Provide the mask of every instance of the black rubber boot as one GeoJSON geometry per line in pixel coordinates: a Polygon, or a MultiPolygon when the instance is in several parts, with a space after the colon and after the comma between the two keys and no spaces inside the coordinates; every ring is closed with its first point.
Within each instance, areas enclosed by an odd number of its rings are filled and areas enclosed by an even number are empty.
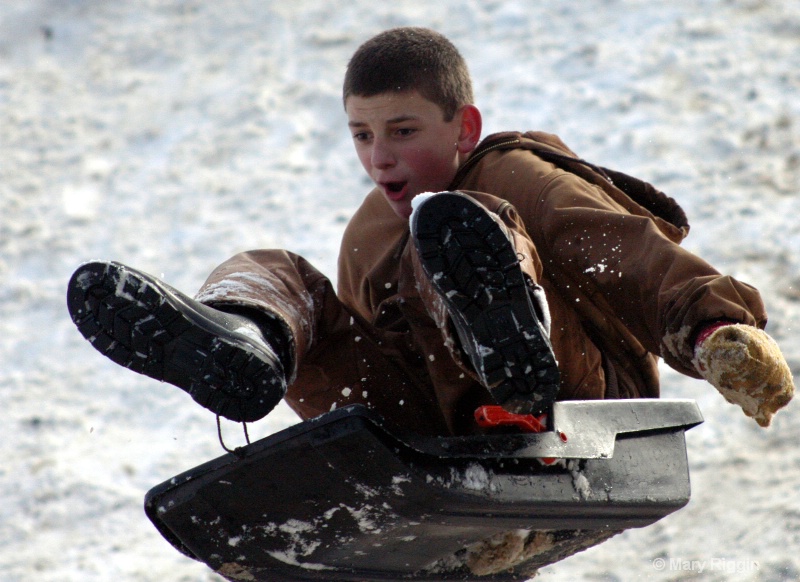
{"type": "Polygon", "coordinates": [[[189,393],[196,402],[217,414],[234,421],[250,422],[262,418],[276,406],[286,393],[286,377],[283,367],[263,329],[245,317],[220,311],[193,300],[150,275],[115,262],[91,262],[81,266],[73,275],[68,285],[67,304],[72,318],[81,333],[100,352],[118,364],[155,379],[171,383],[189,393]]]}
{"type": "Polygon", "coordinates": [[[537,301],[532,284],[520,268],[518,256],[504,229],[485,208],[467,195],[455,191],[433,195],[420,203],[411,217],[412,236],[418,252],[423,270],[445,303],[464,350],[476,372],[498,403],[511,412],[525,414],[547,412],[555,399],[559,386],[560,376],[544,322],[546,307],[537,301]]]}

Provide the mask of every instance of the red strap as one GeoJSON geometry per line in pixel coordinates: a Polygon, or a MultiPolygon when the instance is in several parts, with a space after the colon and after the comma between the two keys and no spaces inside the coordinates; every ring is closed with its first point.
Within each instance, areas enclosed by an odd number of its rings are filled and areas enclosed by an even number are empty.
{"type": "MultiPolygon", "coordinates": [[[[546,431],[547,414],[543,414],[538,416],[516,414],[508,412],[500,406],[496,405],[485,405],[476,409],[474,415],[477,422],[481,427],[488,428],[503,426],[512,426],[517,428],[526,433],[538,433],[546,431]]],[[[553,465],[558,459],[555,458],[541,458],[540,461],[545,465],[553,465]]],[[[567,435],[559,431],[558,435],[563,442],[567,442],[567,435]]]]}
{"type": "Polygon", "coordinates": [[[539,416],[515,414],[507,411],[500,406],[494,405],[485,405],[476,409],[475,413],[475,418],[480,427],[489,428],[504,426],[512,426],[518,428],[523,432],[530,433],[537,433],[546,431],[546,423],[547,415],[543,414],[539,416]]]}

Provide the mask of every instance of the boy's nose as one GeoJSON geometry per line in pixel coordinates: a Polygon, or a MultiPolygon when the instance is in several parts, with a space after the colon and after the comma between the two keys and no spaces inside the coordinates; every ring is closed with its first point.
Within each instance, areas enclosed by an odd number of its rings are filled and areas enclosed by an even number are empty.
{"type": "Polygon", "coordinates": [[[391,167],[396,163],[396,159],[390,147],[380,140],[375,140],[371,154],[371,161],[374,168],[381,169],[391,167]]]}

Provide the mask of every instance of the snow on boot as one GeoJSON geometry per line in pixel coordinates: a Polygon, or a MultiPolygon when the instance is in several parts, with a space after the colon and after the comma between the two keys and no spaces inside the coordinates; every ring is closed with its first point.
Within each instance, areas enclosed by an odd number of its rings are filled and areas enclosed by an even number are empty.
{"type": "Polygon", "coordinates": [[[286,389],[284,369],[272,346],[277,338],[265,337],[265,330],[245,317],[220,311],[193,300],[150,275],[115,262],[89,262],[76,269],[68,285],[67,304],[73,321],[83,336],[100,352],[116,363],[152,378],[170,383],[189,393],[195,401],[217,414],[234,421],[250,422],[264,417],[284,396],[286,389]]]}
{"type": "Polygon", "coordinates": [[[516,251],[506,232],[504,225],[475,200],[460,192],[445,192],[422,198],[411,216],[411,232],[423,270],[446,305],[462,346],[478,376],[499,404],[514,413],[542,413],[549,409],[558,391],[560,377],[546,327],[550,316],[539,288],[530,283],[521,269],[516,251]]]}
{"type": "Polygon", "coordinates": [[[712,326],[710,335],[701,334],[695,349],[695,366],[704,378],[719,390],[728,402],[739,405],[747,416],[753,417],[760,426],[767,427],[777,410],[787,405],[794,395],[794,386],[791,372],[776,342],[765,332],[755,327],[739,324],[712,326]]]}

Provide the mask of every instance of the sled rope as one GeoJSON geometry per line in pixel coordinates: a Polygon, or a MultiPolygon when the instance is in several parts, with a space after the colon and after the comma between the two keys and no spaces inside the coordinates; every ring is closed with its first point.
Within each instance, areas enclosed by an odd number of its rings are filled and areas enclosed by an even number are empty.
{"type": "MultiPolygon", "coordinates": [[[[239,456],[243,456],[242,447],[237,447],[234,449],[230,449],[225,443],[222,433],[220,416],[218,413],[216,416],[217,431],[219,443],[226,452],[239,456]]],[[[246,444],[250,445],[251,443],[246,422],[241,422],[245,438],[246,444]]]]}

